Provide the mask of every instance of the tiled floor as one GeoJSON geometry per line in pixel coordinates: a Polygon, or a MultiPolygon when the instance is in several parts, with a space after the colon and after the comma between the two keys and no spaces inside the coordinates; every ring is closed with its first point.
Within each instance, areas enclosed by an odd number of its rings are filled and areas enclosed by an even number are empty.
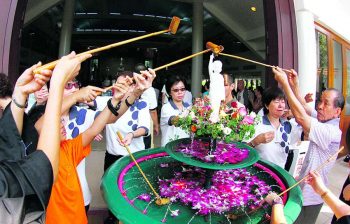
{"type": "MultiPolygon", "coordinates": [[[[88,181],[92,194],[92,200],[90,205],[90,209],[88,218],[90,224],[98,224],[103,223],[104,219],[107,215],[106,205],[102,197],[100,190],[100,184],[101,178],[103,174],[103,170],[105,147],[105,143],[94,143],[92,148],[94,149],[87,159],[86,173],[88,181]]],[[[340,192],[346,177],[349,173],[349,169],[348,164],[342,161],[342,158],[338,159],[329,176],[330,182],[329,188],[334,194],[339,195],[340,192]]],[[[332,218],[333,213],[328,206],[324,205],[318,218],[315,224],[329,224],[332,218]]],[[[159,139],[156,140],[156,145],[159,145],[159,139]]]]}

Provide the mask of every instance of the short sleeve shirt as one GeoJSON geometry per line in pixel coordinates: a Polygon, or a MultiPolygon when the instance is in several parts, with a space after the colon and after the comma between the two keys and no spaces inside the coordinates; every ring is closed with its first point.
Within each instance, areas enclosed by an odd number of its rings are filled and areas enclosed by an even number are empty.
{"type": "MultiPolygon", "coordinates": [[[[179,110],[171,99],[169,102],[165,104],[162,108],[161,113],[160,124],[162,136],[161,139],[161,146],[165,146],[169,141],[181,138],[185,138],[189,137],[189,134],[187,133],[179,127],[175,127],[175,126],[171,124],[171,119],[175,116],[179,115],[182,111],[179,110]]],[[[187,109],[190,105],[186,103],[183,102],[183,107],[187,109]]]]}
{"type": "MultiPolygon", "coordinates": [[[[337,151],[339,147],[342,133],[339,127],[339,118],[333,119],[324,123],[320,122],[316,118],[311,118],[311,124],[309,136],[310,143],[309,148],[304,161],[300,174],[300,178],[304,177],[311,171],[315,170],[337,151]]],[[[304,199],[303,204],[304,206],[315,205],[323,203],[322,198],[317,194],[314,191],[310,185],[303,183],[302,182],[301,186],[304,199]]],[[[332,161],[325,167],[319,172],[323,181],[327,185],[328,183],[328,174],[333,166],[335,161],[332,161]]]]}
{"type": "Polygon", "coordinates": [[[141,98],[145,100],[149,105],[149,109],[152,110],[156,109],[158,105],[157,103],[157,99],[155,89],[152,87],[151,87],[144,91],[144,92],[141,96],[141,98]]]}
{"type": "Polygon", "coordinates": [[[47,209],[46,224],[55,223],[87,223],[87,219],[85,211],[83,195],[78,176],[76,168],[82,159],[84,159],[91,151],[90,145],[83,147],[82,142],[82,134],[73,139],[62,141],[60,147],[60,156],[58,176],[56,181],[53,186],[48,208],[47,209]]]}
{"type": "MultiPolygon", "coordinates": [[[[133,105],[129,107],[129,108],[115,123],[106,125],[106,136],[107,150],[109,154],[116,155],[128,155],[128,153],[124,147],[120,145],[116,138],[118,138],[116,134],[117,131],[121,132],[122,136],[125,136],[127,133],[135,131],[140,128],[144,128],[146,131],[146,133],[149,133],[150,125],[150,121],[151,119],[148,105],[146,101],[141,98],[135,101],[133,105]]],[[[134,138],[129,146],[131,152],[135,152],[140,151],[146,149],[143,141],[143,137],[137,137],[139,138],[134,138]]]]}
{"type": "Polygon", "coordinates": [[[290,145],[294,143],[298,137],[296,136],[298,133],[295,126],[287,120],[280,120],[280,124],[277,130],[271,124],[267,116],[266,115],[262,117],[262,121],[255,128],[255,133],[253,139],[260,134],[265,133],[270,131],[274,131],[275,133],[274,139],[270,142],[265,144],[260,144],[255,147],[259,154],[261,158],[271,162],[283,168],[284,168],[287,158],[289,150],[290,145]]]}

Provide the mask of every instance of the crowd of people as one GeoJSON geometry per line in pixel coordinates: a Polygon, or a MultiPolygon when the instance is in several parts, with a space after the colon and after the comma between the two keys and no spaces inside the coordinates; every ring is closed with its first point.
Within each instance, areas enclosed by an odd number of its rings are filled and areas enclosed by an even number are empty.
{"type": "MultiPolygon", "coordinates": [[[[41,65],[37,64],[26,70],[18,79],[13,88],[5,74],[0,74],[0,108],[3,112],[0,121],[0,193],[3,202],[0,206],[1,223],[26,223],[35,222],[58,223],[87,223],[87,213],[91,199],[91,195],[85,176],[85,158],[91,153],[91,141],[102,140],[102,133],[105,128],[106,148],[104,163],[104,170],[108,169],[114,162],[127,154],[123,146],[128,145],[133,153],[151,147],[152,140],[149,136],[161,134],[161,147],[172,140],[189,137],[188,133],[174,125],[174,119],[192,105],[192,95],[188,90],[186,80],[178,75],[169,76],[162,91],[162,104],[157,106],[156,92],[152,88],[152,83],[156,75],[152,69],[145,69],[136,73],[126,71],[119,73],[113,86],[113,96],[99,97],[105,90],[95,86],[80,87],[75,79],[79,72],[80,64],[92,55],[86,54],[77,57],[73,52],[61,58],[53,71],[43,70],[38,74],[33,74],[33,70],[41,65]],[[26,104],[29,94],[35,94],[36,103],[26,112],[26,104]],[[125,137],[122,141],[116,135],[117,130],[125,137]],[[159,120],[157,110],[160,106],[161,110],[159,120]]],[[[298,75],[294,70],[288,74],[276,66],[272,71],[280,87],[264,89],[259,86],[252,90],[245,89],[244,80],[239,80],[236,87],[232,75],[223,72],[225,83],[223,103],[229,107],[233,101],[262,116],[261,122],[255,128],[255,135],[246,143],[257,149],[260,157],[288,170],[288,160],[292,143],[308,138],[310,145],[299,178],[308,176],[307,181],[300,185],[303,193],[303,205],[301,213],[295,223],[315,223],[323,203],[327,203],[335,214],[334,223],[350,223],[350,206],[349,208],[350,192],[349,177],[344,185],[344,189],[339,200],[326,186],[328,182],[328,175],[335,162],[331,162],[319,172],[314,172],[317,168],[338,151],[342,134],[339,128],[339,118],[344,106],[344,97],[338,89],[328,89],[323,92],[315,110],[306,103],[310,100],[310,93],[304,98],[299,90],[298,75]]],[[[270,193],[264,201],[272,206],[271,223],[286,223],[283,213],[283,201],[274,193],[270,193]]],[[[203,97],[211,97],[209,80],[203,88],[203,97]]],[[[111,212],[104,223],[114,223],[118,220],[111,212]]]]}

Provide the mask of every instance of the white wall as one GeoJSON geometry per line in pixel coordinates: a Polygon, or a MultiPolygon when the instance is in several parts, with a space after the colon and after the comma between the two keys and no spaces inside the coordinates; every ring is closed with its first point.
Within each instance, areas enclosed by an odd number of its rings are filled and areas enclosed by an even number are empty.
{"type": "Polygon", "coordinates": [[[350,0],[294,0],[297,27],[298,49],[298,59],[299,67],[298,67],[300,82],[300,88],[303,94],[311,92],[315,95],[317,83],[317,59],[316,44],[315,27],[314,22],[318,22],[332,31],[344,39],[350,42],[350,0]]]}
{"type": "Polygon", "coordinates": [[[328,28],[344,39],[350,42],[350,12],[349,14],[350,6],[350,0],[294,0],[296,11],[305,10],[310,11],[314,16],[314,20],[320,23],[328,28]]]}

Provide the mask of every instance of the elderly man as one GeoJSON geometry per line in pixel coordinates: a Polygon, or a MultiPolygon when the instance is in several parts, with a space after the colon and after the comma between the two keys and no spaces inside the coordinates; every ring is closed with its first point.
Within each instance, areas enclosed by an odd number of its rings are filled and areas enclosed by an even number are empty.
{"type": "MultiPolygon", "coordinates": [[[[340,91],[336,89],[328,89],[323,92],[317,108],[317,112],[308,107],[305,101],[301,96],[298,86],[298,80],[297,73],[293,70],[288,76],[278,67],[273,69],[276,79],[284,90],[293,114],[296,120],[302,127],[305,133],[309,135],[310,145],[303,165],[300,173],[300,177],[306,176],[309,172],[314,170],[322,164],[332,155],[337,152],[340,144],[341,136],[341,131],[339,128],[339,117],[344,106],[344,98],[340,91]]],[[[309,185],[302,184],[301,186],[304,200],[301,213],[295,223],[315,223],[323,203],[322,198],[317,194],[313,190],[309,185]]],[[[328,181],[327,176],[334,164],[334,162],[330,162],[324,169],[320,171],[321,178],[327,185],[328,181]]]]}

